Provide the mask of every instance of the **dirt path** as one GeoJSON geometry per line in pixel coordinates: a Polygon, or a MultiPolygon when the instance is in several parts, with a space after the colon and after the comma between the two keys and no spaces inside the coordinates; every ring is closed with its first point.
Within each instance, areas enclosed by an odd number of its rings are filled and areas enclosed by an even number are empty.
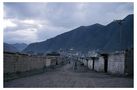
{"type": "Polygon", "coordinates": [[[60,68],[58,68],[54,71],[50,72],[46,72],[42,74],[32,76],[18,79],[12,81],[6,82],[4,83],[4,87],[61,87],[59,88],[64,87],[86,87],[84,88],[89,87],[93,88],[96,87],[133,87],[133,79],[130,78],[116,77],[102,73],[93,72],[93,71],[87,69],[86,67],[82,66],[77,69],[79,70],[74,71],[71,64],[66,64],[66,65],[60,68]]]}

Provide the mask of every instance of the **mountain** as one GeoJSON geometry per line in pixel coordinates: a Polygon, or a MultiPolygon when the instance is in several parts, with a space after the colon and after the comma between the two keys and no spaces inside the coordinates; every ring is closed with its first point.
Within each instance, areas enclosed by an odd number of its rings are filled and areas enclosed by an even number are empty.
{"type": "Polygon", "coordinates": [[[20,51],[20,52],[27,47],[27,44],[23,43],[18,43],[14,44],[11,44],[16,48],[20,51]]]}
{"type": "Polygon", "coordinates": [[[113,50],[113,51],[126,49],[131,48],[133,48],[133,26],[134,28],[133,24],[134,26],[133,21],[133,15],[128,15],[127,17],[122,20],[118,20],[115,22],[110,23],[107,28],[107,30],[110,30],[112,34],[110,39],[107,39],[110,41],[108,41],[103,49],[109,51],[113,50]],[[113,30],[110,29],[113,28],[113,30]],[[112,25],[114,26],[111,26],[112,25]]]}
{"type": "Polygon", "coordinates": [[[55,37],[42,42],[33,43],[27,46],[28,47],[24,49],[23,52],[27,53],[34,52],[39,53],[43,53],[49,51],[56,51],[61,49],[64,50],[68,50],[72,48],[76,51],[82,51],[95,50],[110,51],[122,50],[124,49],[133,48],[133,14],[129,15],[122,20],[117,20],[112,22],[105,26],[99,24],[95,24],[88,26],[81,26],[75,29],[65,33],[59,35],[55,37]]]}
{"type": "Polygon", "coordinates": [[[13,45],[6,43],[4,43],[4,52],[18,52],[18,49],[13,46],[13,45]]]}

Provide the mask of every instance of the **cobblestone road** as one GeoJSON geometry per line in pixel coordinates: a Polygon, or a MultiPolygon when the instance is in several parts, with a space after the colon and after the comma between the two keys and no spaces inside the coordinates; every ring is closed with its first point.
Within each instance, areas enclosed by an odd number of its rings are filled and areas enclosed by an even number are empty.
{"type": "Polygon", "coordinates": [[[84,66],[79,68],[79,70],[74,71],[72,68],[71,64],[66,64],[64,66],[53,71],[45,72],[45,73],[32,76],[27,77],[14,80],[7,82],[4,83],[4,87],[32,87],[30,88],[37,87],[54,87],[52,88],[58,87],[62,88],[63,87],[70,87],[68,88],[75,87],[79,88],[81,87],[90,88],[111,87],[133,87],[133,79],[131,78],[118,77],[106,74],[107,73],[98,73],[87,69],[84,66]]]}

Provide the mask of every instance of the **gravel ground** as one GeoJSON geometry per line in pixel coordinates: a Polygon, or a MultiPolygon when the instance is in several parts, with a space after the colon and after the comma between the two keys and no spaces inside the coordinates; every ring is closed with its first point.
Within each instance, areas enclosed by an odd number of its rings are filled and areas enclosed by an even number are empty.
{"type": "Polygon", "coordinates": [[[131,78],[118,77],[106,74],[107,73],[100,73],[92,71],[83,66],[80,66],[76,69],[78,70],[73,70],[72,66],[71,64],[67,64],[62,67],[56,69],[52,71],[45,72],[45,73],[32,76],[22,78],[13,80],[8,82],[4,82],[4,87],[7,88],[13,87],[28,88],[47,88],[80,88],[103,88],[101,87],[110,88],[116,88],[120,87],[125,88],[133,88],[133,79],[131,78]]]}

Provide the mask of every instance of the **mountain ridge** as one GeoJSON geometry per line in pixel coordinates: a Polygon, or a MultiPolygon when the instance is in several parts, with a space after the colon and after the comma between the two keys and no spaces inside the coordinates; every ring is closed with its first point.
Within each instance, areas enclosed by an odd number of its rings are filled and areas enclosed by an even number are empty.
{"type": "Polygon", "coordinates": [[[34,43],[27,45],[29,46],[22,51],[26,53],[30,52],[43,53],[44,53],[48,51],[59,51],[57,50],[62,49],[66,50],[72,48],[73,48],[77,51],[82,51],[95,50],[97,49],[105,51],[112,51],[125,49],[129,48],[133,48],[133,14],[131,14],[129,15],[123,19],[122,18],[122,26],[119,25],[119,21],[121,21],[121,20],[117,20],[112,22],[105,26],[97,23],[89,26],[81,26],[68,32],[66,32],[55,37],[42,42],[34,43]],[[122,41],[124,46],[120,45],[120,39],[119,41],[120,36],[120,34],[119,36],[120,30],[123,34],[121,42],[122,41]],[[125,39],[130,41],[129,42],[125,41],[125,39]],[[122,31],[121,29],[122,27],[122,31]],[[129,32],[129,36],[128,34],[129,32]],[[127,43],[127,47],[126,45],[127,43]]]}
{"type": "Polygon", "coordinates": [[[7,43],[4,43],[4,52],[18,52],[18,49],[12,45],[7,43]]]}
{"type": "Polygon", "coordinates": [[[12,45],[18,49],[19,51],[20,52],[27,47],[27,44],[25,43],[16,43],[14,44],[10,44],[12,45]]]}

